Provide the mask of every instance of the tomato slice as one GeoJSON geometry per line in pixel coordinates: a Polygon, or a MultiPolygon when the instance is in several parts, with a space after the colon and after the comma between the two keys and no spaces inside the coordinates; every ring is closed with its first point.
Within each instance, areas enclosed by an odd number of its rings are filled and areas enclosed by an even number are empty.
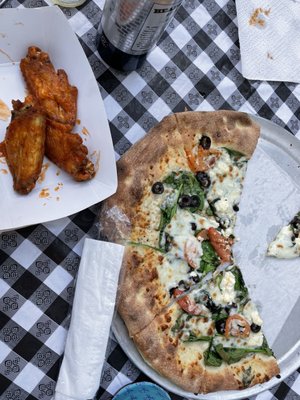
{"type": "Polygon", "coordinates": [[[211,168],[215,163],[219,157],[221,153],[220,151],[213,149],[203,149],[203,147],[199,145],[196,157],[189,148],[185,148],[185,152],[187,157],[189,166],[190,168],[194,173],[199,172],[204,172],[211,168]]]}
{"type": "Polygon", "coordinates": [[[221,259],[222,262],[230,262],[231,260],[231,245],[232,241],[226,238],[219,232],[214,228],[210,227],[207,232],[208,237],[211,243],[211,244],[218,255],[221,259]]]}
{"type": "Polygon", "coordinates": [[[194,156],[191,150],[190,150],[186,148],[185,147],[185,151],[187,158],[190,169],[194,172],[197,172],[198,168],[195,157],[194,156]]]}
{"type": "MultiPolygon", "coordinates": [[[[196,304],[196,302],[187,295],[186,295],[177,300],[178,303],[182,310],[183,310],[188,313],[188,314],[197,316],[202,315],[204,316],[208,314],[207,313],[205,309],[200,305],[196,304]]],[[[179,289],[175,289],[173,293],[176,298],[185,292],[179,289]]]]}
{"type": "Polygon", "coordinates": [[[231,336],[238,337],[248,337],[250,333],[250,326],[248,322],[247,322],[245,318],[238,314],[234,314],[234,315],[229,316],[226,321],[225,330],[225,336],[227,337],[231,336]]]}

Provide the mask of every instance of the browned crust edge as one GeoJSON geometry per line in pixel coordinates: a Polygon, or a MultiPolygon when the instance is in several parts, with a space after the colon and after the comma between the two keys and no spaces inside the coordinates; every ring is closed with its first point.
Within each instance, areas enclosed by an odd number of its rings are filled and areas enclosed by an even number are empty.
{"type": "Polygon", "coordinates": [[[127,328],[131,337],[143,329],[152,322],[156,315],[169,304],[169,298],[166,294],[164,288],[161,286],[156,268],[156,263],[158,263],[160,255],[150,249],[145,250],[140,248],[138,252],[134,247],[127,247],[123,259],[123,269],[121,279],[121,289],[118,298],[118,311],[123,320],[126,321],[127,328]]]}
{"type": "Polygon", "coordinates": [[[240,376],[242,372],[251,366],[252,370],[255,371],[255,375],[248,387],[263,383],[275,376],[279,373],[279,368],[275,358],[257,354],[246,357],[237,363],[229,365],[224,363],[219,367],[205,367],[199,363],[194,363],[183,368],[178,361],[181,349],[179,339],[170,343],[168,333],[170,326],[165,329],[167,312],[155,318],[148,326],[133,337],[134,342],[147,363],[156,371],[187,391],[193,393],[207,393],[225,390],[237,390],[246,389],[240,376]]]}
{"type": "MultiPolygon", "coordinates": [[[[105,215],[114,207],[118,208],[117,213],[132,222],[135,215],[135,206],[141,199],[145,188],[149,181],[154,175],[159,173],[157,166],[163,155],[166,154],[170,145],[175,146],[179,144],[181,139],[175,133],[177,129],[176,117],[172,115],[165,118],[157,125],[153,128],[141,139],[132,146],[117,162],[118,184],[117,192],[104,203],[101,214],[105,219],[105,215]]],[[[114,240],[111,234],[118,236],[117,232],[113,228],[113,218],[111,218],[109,225],[103,232],[112,240],[114,240]]],[[[125,236],[128,236],[128,232],[125,232],[125,236]]],[[[121,231],[120,236],[124,236],[121,231]]]]}
{"type": "Polygon", "coordinates": [[[193,140],[196,134],[201,133],[210,136],[214,145],[228,147],[243,154],[248,158],[250,158],[255,150],[260,133],[260,126],[252,120],[246,113],[226,110],[219,110],[221,111],[209,112],[184,112],[175,114],[177,121],[178,128],[182,136],[184,142],[188,142],[192,139],[193,140]]]}

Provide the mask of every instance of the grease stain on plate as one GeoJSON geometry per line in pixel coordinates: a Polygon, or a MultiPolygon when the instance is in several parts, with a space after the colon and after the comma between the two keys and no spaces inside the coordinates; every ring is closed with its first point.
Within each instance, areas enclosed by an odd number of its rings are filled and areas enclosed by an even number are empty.
{"type": "Polygon", "coordinates": [[[4,121],[8,120],[11,114],[9,107],[0,99],[0,119],[4,121]]]}
{"type": "Polygon", "coordinates": [[[254,10],[249,19],[249,25],[251,25],[255,26],[259,28],[265,28],[267,19],[268,18],[271,11],[271,8],[267,9],[261,8],[263,7],[259,7],[254,10]]]}

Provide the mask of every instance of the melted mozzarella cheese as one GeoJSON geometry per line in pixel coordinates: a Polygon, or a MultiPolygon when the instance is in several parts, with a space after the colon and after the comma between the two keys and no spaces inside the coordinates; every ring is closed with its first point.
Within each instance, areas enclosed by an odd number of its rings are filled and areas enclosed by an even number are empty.
{"type": "Polygon", "coordinates": [[[214,285],[210,285],[210,291],[211,297],[215,304],[218,305],[226,305],[235,301],[236,293],[234,289],[235,282],[235,278],[232,272],[228,271],[226,273],[225,271],[223,278],[221,282],[220,287],[214,285]]]}
{"type": "Polygon", "coordinates": [[[300,256],[300,238],[297,238],[293,241],[292,239],[294,235],[293,231],[290,225],[289,225],[282,228],[275,239],[275,240],[270,243],[267,253],[267,255],[272,256],[279,258],[294,258],[300,256]]]}
{"type": "Polygon", "coordinates": [[[263,322],[254,303],[253,304],[250,300],[244,307],[243,310],[243,314],[245,318],[246,318],[250,325],[253,323],[260,326],[264,323],[263,322]]]}
{"type": "Polygon", "coordinates": [[[189,269],[187,264],[182,260],[169,255],[165,257],[161,265],[157,267],[158,272],[159,276],[159,280],[164,287],[168,290],[177,286],[179,281],[184,280],[187,278],[188,271],[189,269]]]}
{"type": "Polygon", "coordinates": [[[239,203],[242,189],[242,185],[246,168],[246,162],[240,163],[238,166],[233,163],[228,152],[224,149],[219,149],[222,154],[216,162],[213,168],[208,171],[211,181],[211,185],[207,194],[208,201],[213,203],[217,216],[221,219],[229,221],[229,226],[223,231],[226,236],[233,234],[234,223],[236,218],[235,211],[233,210],[233,206],[239,203]]]}
{"type": "Polygon", "coordinates": [[[260,347],[263,343],[264,337],[262,332],[261,331],[257,333],[255,333],[251,332],[248,337],[244,338],[233,337],[231,336],[227,338],[224,336],[216,336],[214,339],[214,344],[216,345],[220,343],[221,344],[225,347],[244,348],[253,348],[260,347]]]}
{"type": "Polygon", "coordinates": [[[193,318],[186,322],[182,331],[183,334],[181,338],[184,342],[185,341],[187,340],[191,333],[196,336],[211,336],[212,332],[212,322],[208,320],[206,323],[203,318],[193,318]]]}

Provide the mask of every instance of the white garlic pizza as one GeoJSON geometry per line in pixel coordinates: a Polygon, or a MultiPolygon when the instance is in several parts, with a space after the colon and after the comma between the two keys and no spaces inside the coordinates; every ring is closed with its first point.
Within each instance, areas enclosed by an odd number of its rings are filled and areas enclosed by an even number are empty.
{"type": "Polygon", "coordinates": [[[119,183],[117,193],[103,203],[100,220],[103,234],[109,240],[126,244],[120,287],[118,311],[125,323],[129,334],[145,361],[159,373],[187,391],[195,393],[207,393],[222,390],[242,389],[265,382],[279,373],[279,367],[263,333],[263,322],[255,305],[251,300],[241,272],[232,255],[232,247],[235,242],[234,230],[248,161],[255,150],[260,133],[260,127],[246,114],[232,111],[186,112],[173,114],[165,118],[144,137],[127,151],[118,162],[118,175],[119,183]]]}

